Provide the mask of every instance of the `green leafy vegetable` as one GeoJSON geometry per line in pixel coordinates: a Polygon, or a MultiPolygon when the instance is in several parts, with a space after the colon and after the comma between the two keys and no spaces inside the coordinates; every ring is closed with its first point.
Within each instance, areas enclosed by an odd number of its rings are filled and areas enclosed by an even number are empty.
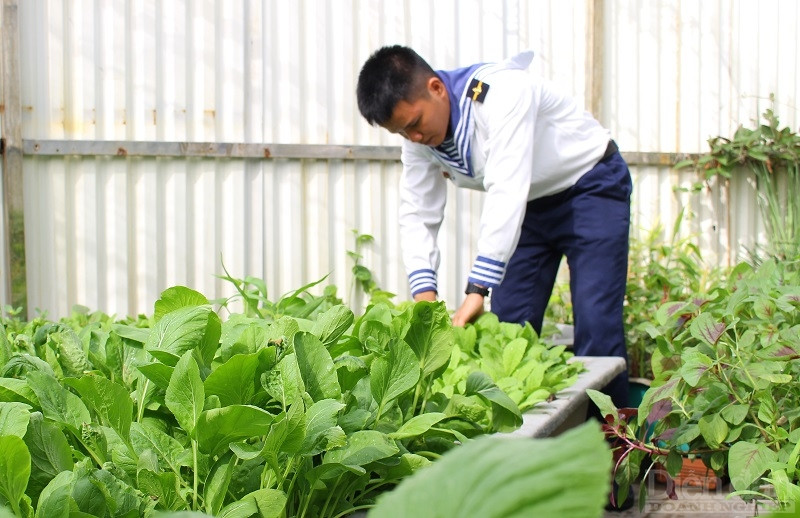
{"type": "Polygon", "coordinates": [[[369,518],[468,516],[507,518],[539,516],[579,516],[588,518],[602,516],[610,480],[611,454],[596,424],[587,423],[556,438],[533,441],[526,439],[483,438],[471,442],[448,453],[435,463],[402,482],[395,490],[382,496],[369,514],[369,518]]]}
{"type": "Polygon", "coordinates": [[[359,318],[336,298],[333,286],[318,297],[310,293],[317,281],[269,302],[264,282],[251,277],[240,280],[227,275],[245,302],[244,313],[231,312],[223,322],[203,295],[180,285],[163,292],[153,315],[119,319],[83,308],[56,323],[42,319],[14,323],[14,341],[6,339],[0,367],[0,438],[6,464],[0,466],[0,501],[15,501],[20,515],[45,517],[96,516],[253,516],[338,518],[372,506],[379,496],[407,478],[423,472],[446,452],[469,444],[474,438],[519,426],[522,411],[568,385],[581,368],[563,348],[547,348],[529,327],[500,323],[488,313],[477,325],[455,330],[443,302],[392,306],[385,291],[369,289],[375,301],[359,318]],[[13,471],[10,461],[29,469],[13,471]]]}
{"type": "Polygon", "coordinates": [[[31,471],[31,459],[29,451],[21,438],[15,435],[0,436],[0,493],[10,505],[17,516],[21,516],[20,502],[27,487],[31,471]]]}

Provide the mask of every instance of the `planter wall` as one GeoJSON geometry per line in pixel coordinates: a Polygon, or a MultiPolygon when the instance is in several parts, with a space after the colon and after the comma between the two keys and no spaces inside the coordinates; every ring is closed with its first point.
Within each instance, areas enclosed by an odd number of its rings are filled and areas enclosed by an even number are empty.
{"type": "Polygon", "coordinates": [[[577,381],[571,386],[557,393],[553,401],[539,404],[523,414],[523,423],[520,428],[505,435],[515,437],[553,437],[584,422],[587,414],[589,398],[585,390],[590,389],[600,390],[617,375],[625,371],[627,367],[624,359],[617,357],[573,357],[572,361],[579,361],[583,363],[587,370],[579,375],[577,381]]]}
{"type": "Polygon", "coordinates": [[[574,325],[562,324],[554,324],[559,331],[543,340],[552,345],[565,345],[569,349],[573,349],[574,339],[574,325]]]}

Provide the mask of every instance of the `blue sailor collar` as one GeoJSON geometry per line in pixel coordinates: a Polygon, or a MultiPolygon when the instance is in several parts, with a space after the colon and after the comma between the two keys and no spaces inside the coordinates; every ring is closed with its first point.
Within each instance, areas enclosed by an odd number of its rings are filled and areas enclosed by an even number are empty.
{"type": "Polygon", "coordinates": [[[477,64],[472,66],[448,71],[436,71],[448,91],[450,107],[450,124],[447,137],[441,145],[432,149],[439,159],[446,165],[465,175],[474,176],[471,165],[470,138],[473,123],[472,116],[472,102],[469,93],[469,87],[479,70],[484,69],[490,65],[484,64],[477,64]]]}
{"type": "Polygon", "coordinates": [[[482,82],[481,78],[489,68],[527,68],[533,57],[533,51],[526,51],[500,63],[482,63],[463,68],[447,71],[441,70],[436,72],[447,88],[450,105],[450,124],[447,137],[441,145],[431,149],[441,162],[462,174],[474,177],[471,162],[471,152],[470,147],[473,130],[473,102],[483,102],[489,90],[489,85],[482,82]]]}

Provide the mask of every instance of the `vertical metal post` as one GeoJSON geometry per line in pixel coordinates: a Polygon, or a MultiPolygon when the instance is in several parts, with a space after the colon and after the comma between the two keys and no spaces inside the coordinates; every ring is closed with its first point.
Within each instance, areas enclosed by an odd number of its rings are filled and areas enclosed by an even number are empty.
{"type": "Polygon", "coordinates": [[[0,33],[0,115],[2,121],[3,152],[2,157],[3,199],[3,220],[5,241],[3,244],[4,266],[2,274],[5,287],[4,299],[14,307],[25,307],[27,298],[24,235],[22,134],[21,128],[20,63],[18,13],[18,0],[3,0],[0,33]]]}
{"type": "Polygon", "coordinates": [[[586,0],[587,6],[586,75],[585,95],[586,101],[586,109],[599,121],[607,126],[603,104],[604,66],[605,0],[586,0]]]}

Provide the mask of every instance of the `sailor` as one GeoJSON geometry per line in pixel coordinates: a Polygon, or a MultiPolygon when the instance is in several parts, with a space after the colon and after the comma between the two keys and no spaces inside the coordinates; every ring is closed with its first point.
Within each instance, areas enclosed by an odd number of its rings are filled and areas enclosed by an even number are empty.
{"type": "MultiPolygon", "coordinates": [[[[414,301],[436,300],[440,255],[436,237],[443,219],[448,180],[460,187],[485,191],[476,255],[466,282],[465,298],[453,316],[453,325],[463,326],[483,312],[485,298],[491,294],[491,310],[502,322],[530,323],[539,334],[562,257],[567,257],[575,329],[574,350],[578,356],[618,356],[627,359],[622,315],[626,284],[632,182],[628,168],[609,132],[574,100],[528,70],[534,54],[526,51],[503,62],[479,64],[448,71],[436,71],[412,49],[397,45],[377,49],[363,65],[357,83],[358,110],[369,123],[403,136],[399,219],[403,257],[414,301]]],[[[628,380],[624,371],[604,389],[618,407],[628,407],[628,380]]]]}

